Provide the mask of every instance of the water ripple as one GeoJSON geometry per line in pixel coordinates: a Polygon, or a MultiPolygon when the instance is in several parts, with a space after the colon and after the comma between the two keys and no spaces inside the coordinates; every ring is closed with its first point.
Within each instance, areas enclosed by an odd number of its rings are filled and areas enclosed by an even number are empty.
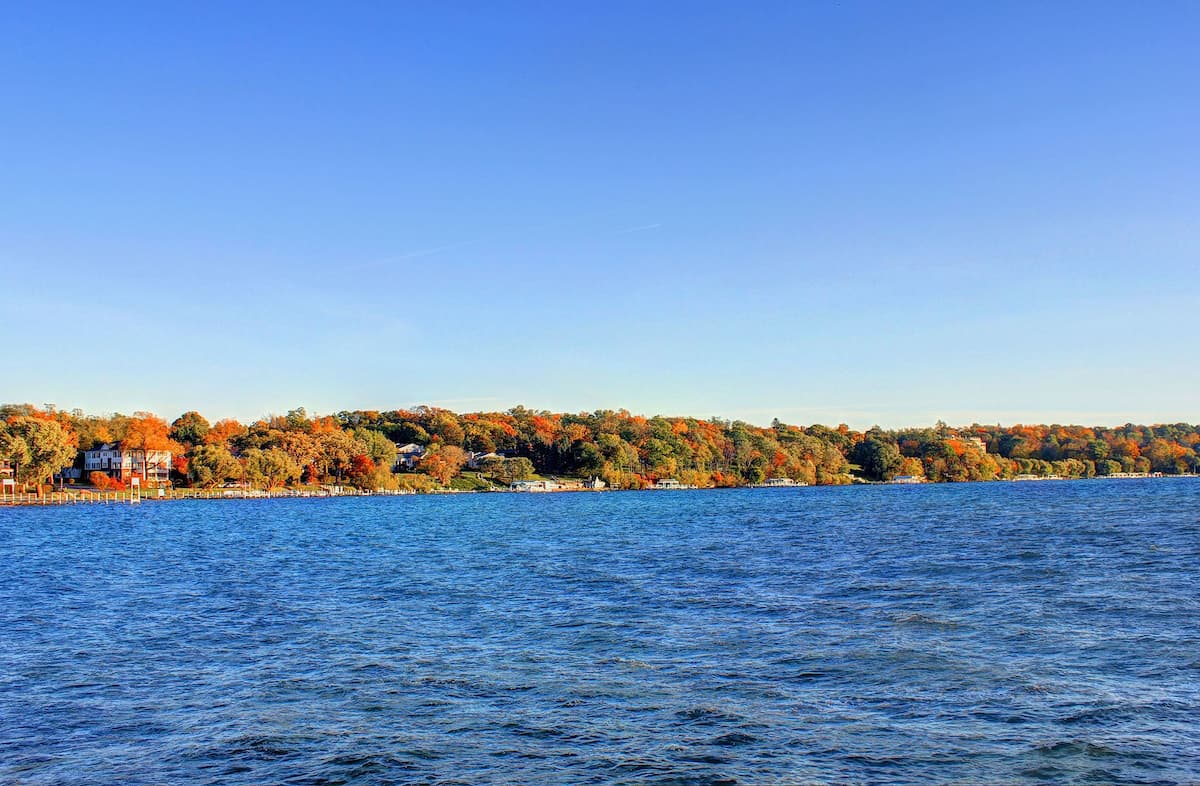
{"type": "Polygon", "coordinates": [[[1197,783],[1200,779],[1200,482],[1151,480],[1120,483],[999,484],[627,494],[246,501],[0,510],[0,783],[42,784],[665,784],[1197,783]]]}

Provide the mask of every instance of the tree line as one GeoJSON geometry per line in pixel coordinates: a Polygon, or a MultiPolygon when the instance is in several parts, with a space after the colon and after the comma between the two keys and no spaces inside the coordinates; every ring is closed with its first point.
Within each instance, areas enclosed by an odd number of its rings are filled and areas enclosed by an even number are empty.
{"type": "MultiPolygon", "coordinates": [[[[1184,423],[1106,427],[1063,425],[980,425],[856,431],[844,425],[790,425],[777,420],[765,428],[736,420],[634,415],[624,409],[585,413],[555,413],[516,407],[503,412],[458,413],[434,407],[312,415],[300,408],[244,424],[232,419],[212,421],[192,410],[169,422],[152,413],[95,415],[28,405],[4,405],[0,407],[0,460],[21,483],[44,484],[67,466],[83,469],[82,452],[110,442],[146,455],[169,450],[173,483],[207,487],[233,482],[269,487],[338,483],[366,488],[427,490],[460,482],[469,466],[476,483],[506,483],[539,475],[603,479],[611,488],[641,488],[668,477],[699,487],[741,486],[781,477],[808,484],[845,484],[856,480],[887,481],[904,474],[934,482],[994,480],[1026,475],[1083,478],[1127,472],[1195,473],[1200,470],[1200,427],[1184,423]],[[397,445],[420,445],[425,451],[412,467],[396,467],[397,445]]],[[[117,483],[96,472],[90,479],[96,485],[117,483]]]]}

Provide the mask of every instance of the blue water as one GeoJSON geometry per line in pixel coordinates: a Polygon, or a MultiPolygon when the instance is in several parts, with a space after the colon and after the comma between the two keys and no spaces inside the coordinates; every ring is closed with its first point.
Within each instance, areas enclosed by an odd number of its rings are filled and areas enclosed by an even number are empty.
{"type": "Polygon", "coordinates": [[[1200,781],[1200,481],[1185,479],[723,491],[145,503],[139,506],[0,509],[0,782],[19,784],[676,784],[1187,783],[1200,781]]]}

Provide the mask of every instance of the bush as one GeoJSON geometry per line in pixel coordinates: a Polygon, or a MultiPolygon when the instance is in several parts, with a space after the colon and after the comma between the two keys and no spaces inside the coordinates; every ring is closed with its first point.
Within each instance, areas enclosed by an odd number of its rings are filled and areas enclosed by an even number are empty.
{"type": "Polygon", "coordinates": [[[103,472],[99,471],[91,471],[88,476],[88,480],[93,486],[101,490],[122,490],[126,487],[122,481],[112,478],[103,472]]]}
{"type": "Polygon", "coordinates": [[[434,480],[426,474],[400,474],[396,475],[398,489],[405,491],[414,491],[423,493],[431,491],[434,487],[434,480]]]}

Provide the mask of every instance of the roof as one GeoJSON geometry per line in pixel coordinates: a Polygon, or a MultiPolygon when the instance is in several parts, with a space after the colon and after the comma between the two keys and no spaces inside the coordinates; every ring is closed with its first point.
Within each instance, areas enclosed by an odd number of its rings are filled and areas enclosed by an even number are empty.
{"type": "Polygon", "coordinates": [[[118,443],[104,443],[84,451],[84,453],[91,453],[105,451],[119,451],[120,449],[118,443]]]}
{"type": "MultiPolygon", "coordinates": [[[[126,449],[118,442],[114,443],[110,442],[92,448],[83,452],[87,453],[105,451],[125,452],[126,449]]],[[[169,453],[172,451],[165,449],[150,449],[145,452],[152,453],[169,453]]]]}
{"type": "Polygon", "coordinates": [[[397,446],[397,453],[421,453],[425,452],[425,448],[423,446],[412,443],[408,443],[408,444],[397,446]]]}

